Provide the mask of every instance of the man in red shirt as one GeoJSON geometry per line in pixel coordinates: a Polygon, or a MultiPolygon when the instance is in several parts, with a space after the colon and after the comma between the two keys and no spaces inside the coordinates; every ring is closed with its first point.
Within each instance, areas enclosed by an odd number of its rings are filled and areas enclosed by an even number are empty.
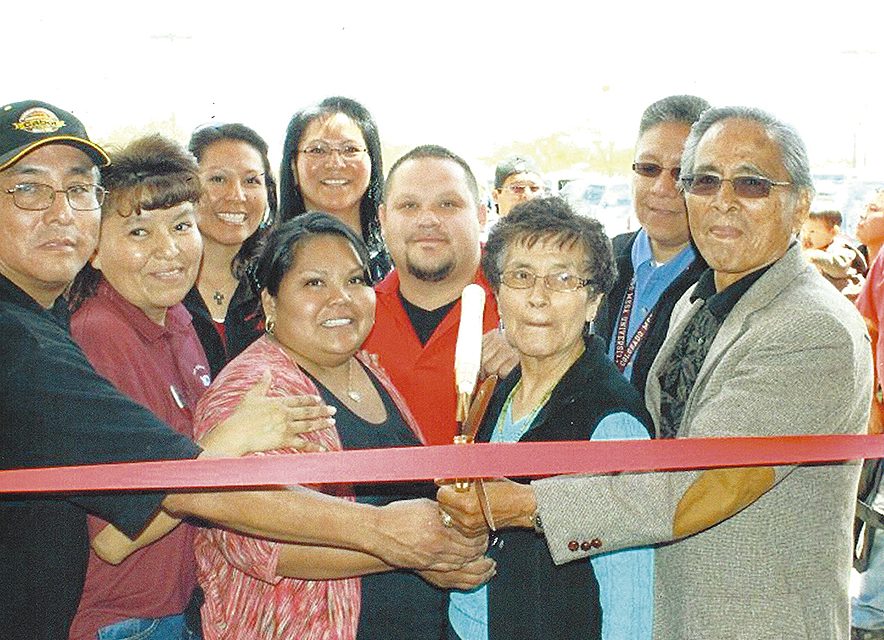
{"type": "Polygon", "coordinates": [[[429,444],[449,444],[456,433],[456,395],[454,371],[454,355],[460,319],[460,297],[464,287],[474,281],[486,289],[483,325],[483,372],[504,375],[516,364],[515,355],[498,330],[498,312],[492,292],[480,269],[481,249],[479,240],[480,226],[486,213],[474,174],[464,160],[447,149],[432,144],[410,150],[394,164],[387,177],[384,202],[378,211],[386,245],[397,269],[376,286],[377,300],[375,325],[364,345],[365,350],[378,354],[380,362],[405,398],[429,444]]]}

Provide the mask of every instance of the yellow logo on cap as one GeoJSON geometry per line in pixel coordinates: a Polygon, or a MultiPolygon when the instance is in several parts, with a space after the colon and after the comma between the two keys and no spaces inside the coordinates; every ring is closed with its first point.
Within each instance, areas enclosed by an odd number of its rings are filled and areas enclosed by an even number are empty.
{"type": "Polygon", "coordinates": [[[24,130],[30,133],[53,133],[64,127],[66,123],[58,118],[55,114],[47,109],[40,107],[36,107],[27,110],[20,116],[17,122],[13,123],[13,128],[19,130],[24,130]]]}

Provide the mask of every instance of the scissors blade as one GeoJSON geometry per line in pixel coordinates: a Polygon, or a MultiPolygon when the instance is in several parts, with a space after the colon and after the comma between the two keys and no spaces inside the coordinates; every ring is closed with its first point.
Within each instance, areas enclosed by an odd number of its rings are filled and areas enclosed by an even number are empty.
{"type": "Polygon", "coordinates": [[[466,436],[469,443],[473,440],[481,424],[490,402],[495,387],[498,381],[498,375],[492,374],[483,381],[477,390],[465,419],[461,426],[462,430],[462,434],[466,436]]]}
{"type": "MultiPolygon", "coordinates": [[[[498,381],[498,376],[493,374],[485,379],[477,390],[466,419],[462,425],[464,434],[469,441],[473,441],[486,413],[495,387],[498,381]]],[[[491,509],[488,500],[483,480],[475,479],[475,485],[478,501],[487,525],[491,531],[496,531],[496,527],[491,509]]]]}

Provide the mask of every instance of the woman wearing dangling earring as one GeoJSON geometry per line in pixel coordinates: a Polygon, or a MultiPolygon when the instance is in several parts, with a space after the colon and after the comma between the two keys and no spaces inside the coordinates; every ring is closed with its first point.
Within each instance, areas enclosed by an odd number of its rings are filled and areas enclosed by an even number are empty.
{"type": "Polygon", "coordinates": [[[198,161],[203,194],[198,207],[198,223],[204,246],[202,265],[197,282],[184,301],[209,361],[212,377],[216,376],[226,363],[253,342],[263,332],[263,314],[249,274],[254,264],[260,241],[274,221],[277,208],[276,184],[269,165],[267,144],[256,132],[242,124],[209,124],[198,128],[192,133],[189,148],[198,161]]]}
{"type": "MultiPolygon", "coordinates": [[[[202,436],[227,415],[263,370],[273,371],[270,396],[320,395],[326,404],[336,407],[336,428],[304,436],[323,439],[320,443],[329,450],[418,446],[424,440],[405,402],[381,369],[360,348],[374,322],[375,294],[368,282],[369,255],[361,238],[344,222],[330,214],[309,212],[277,226],[267,237],[255,271],[266,321],[265,334],[229,363],[211,386],[196,409],[195,433],[202,436]]],[[[207,599],[202,611],[205,639],[252,638],[279,640],[375,640],[394,638],[409,640],[438,640],[444,632],[446,593],[426,581],[445,587],[470,588],[490,578],[494,564],[483,557],[463,569],[466,574],[396,570],[370,555],[334,549],[279,544],[238,535],[222,529],[200,530],[195,544],[199,579],[207,599]]],[[[408,499],[435,496],[433,483],[312,487],[336,495],[354,495],[358,501],[379,506],[397,501],[396,509],[416,508],[427,504],[408,499]]]]}

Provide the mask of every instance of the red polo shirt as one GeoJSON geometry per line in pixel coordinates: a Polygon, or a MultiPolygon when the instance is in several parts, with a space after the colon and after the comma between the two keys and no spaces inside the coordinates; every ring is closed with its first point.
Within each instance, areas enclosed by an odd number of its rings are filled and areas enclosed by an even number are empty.
{"type": "MultiPolygon", "coordinates": [[[[362,348],[378,355],[380,363],[408,404],[429,444],[450,444],[457,431],[456,414],[457,398],[454,371],[454,359],[461,309],[459,300],[436,328],[426,345],[422,345],[403,306],[398,294],[400,283],[396,270],[376,286],[377,304],[374,326],[362,348]]],[[[480,269],[473,280],[487,291],[483,319],[483,333],[497,327],[499,319],[496,301],[490,286],[480,269]]]]}

